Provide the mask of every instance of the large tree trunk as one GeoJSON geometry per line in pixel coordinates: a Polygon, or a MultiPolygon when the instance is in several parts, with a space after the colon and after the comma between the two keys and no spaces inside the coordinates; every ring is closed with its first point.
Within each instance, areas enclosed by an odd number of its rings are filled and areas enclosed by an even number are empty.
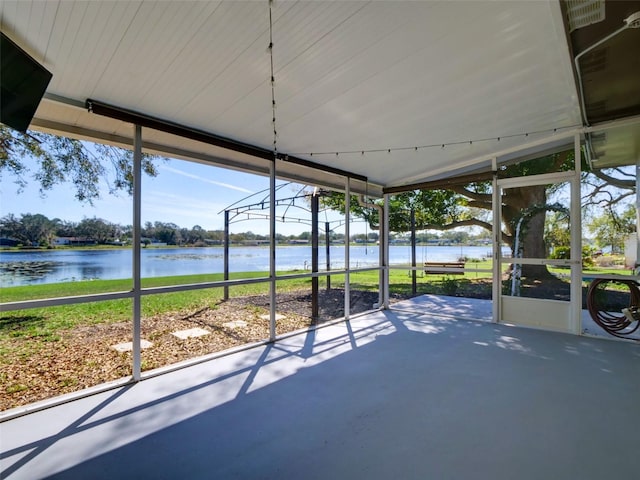
{"type": "MultiPolygon", "coordinates": [[[[515,240],[517,224],[521,217],[522,212],[534,206],[545,205],[547,201],[546,192],[546,186],[542,185],[506,189],[503,210],[503,219],[510,236],[514,239],[511,248],[515,257],[515,240]]],[[[547,254],[544,239],[545,212],[541,211],[532,217],[523,221],[521,227],[522,231],[520,235],[521,245],[524,258],[546,258],[547,254]]],[[[545,266],[537,265],[522,265],[522,276],[529,280],[549,278],[550,274],[545,266]]]]}

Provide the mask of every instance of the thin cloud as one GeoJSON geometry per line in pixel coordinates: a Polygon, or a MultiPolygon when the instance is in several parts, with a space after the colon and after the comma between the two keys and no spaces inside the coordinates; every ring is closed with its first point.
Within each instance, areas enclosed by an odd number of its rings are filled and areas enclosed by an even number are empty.
{"type": "Polygon", "coordinates": [[[215,181],[182,171],[168,166],[163,165],[158,168],[179,175],[189,178],[201,181],[207,183],[242,192],[247,193],[253,193],[253,191],[247,189],[242,187],[222,182],[215,181]]]}
{"type": "Polygon", "coordinates": [[[212,211],[219,207],[224,209],[225,207],[222,203],[214,201],[209,201],[181,194],[178,194],[155,190],[151,190],[142,194],[142,198],[143,202],[143,206],[147,206],[151,204],[160,205],[168,205],[177,206],[183,209],[197,209],[210,210],[212,211]]]}

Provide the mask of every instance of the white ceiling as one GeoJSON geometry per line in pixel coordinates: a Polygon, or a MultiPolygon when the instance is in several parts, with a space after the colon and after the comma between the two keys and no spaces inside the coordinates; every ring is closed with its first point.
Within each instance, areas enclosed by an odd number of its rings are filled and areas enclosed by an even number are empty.
{"type": "MultiPolygon", "coordinates": [[[[542,144],[582,122],[560,5],[557,1],[448,1],[298,2],[279,0],[273,6],[273,51],[278,151],[368,177],[372,189],[398,186],[476,169],[500,152],[511,157],[520,147],[542,144]]],[[[269,44],[269,1],[251,2],[4,0],[0,1],[1,30],[41,62],[54,74],[33,125],[38,128],[126,144],[132,136],[131,125],[89,113],[80,106],[89,98],[257,146],[271,149],[273,141],[269,44]]],[[[176,156],[221,161],[241,169],[243,165],[265,171],[265,160],[148,131],[143,136],[160,152],[171,144],[176,156]]],[[[331,183],[337,179],[280,161],[277,170],[285,175],[331,183]]]]}

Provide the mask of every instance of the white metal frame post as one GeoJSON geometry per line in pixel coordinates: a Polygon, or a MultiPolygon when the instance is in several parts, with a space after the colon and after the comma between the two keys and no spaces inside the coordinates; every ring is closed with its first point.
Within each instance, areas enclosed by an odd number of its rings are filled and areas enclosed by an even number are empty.
{"type": "Polygon", "coordinates": [[[640,264],[640,155],[636,160],[636,168],[635,172],[636,176],[636,260],[634,266],[633,274],[638,276],[638,268],[637,268],[640,264]]]}
{"type": "Polygon", "coordinates": [[[581,188],[580,178],[581,174],[581,143],[579,134],[575,134],[574,139],[574,176],[570,184],[570,199],[571,203],[570,208],[570,238],[571,284],[570,288],[571,306],[571,326],[572,332],[578,335],[582,333],[581,319],[582,313],[582,247],[581,188]]]}
{"type": "Polygon", "coordinates": [[[275,199],[276,192],[275,188],[276,184],[276,162],[275,159],[270,165],[270,227],[269,234],[270,238],[269,277],[270,284],[269,288],[270,294],[270,327],[269,340],[274,341],[276,337],[276,197],[275,199]]]}
{"type": "Polygon", "coordinates": [[[346,176],[345,185],[345,281],[344,286],[344,316],[345,320],[349,320],[350,312],[350,236],[350,205],[351,201],[350,182],[350,178],[346,176]]]}
{"type": "Polygon", "coordinates": [[[133,336],[132,340],[133,360],[133,368],[132,375],[134,380],[137,381],[141,379],[141,199],[142,127],[139,125],[134,125],[133,174],[133,264],[132,268],[133,272],[133,336]]]}
{"type": "Polygon", "coordinates": [[[500,315],[501,264],[502,243],[501,224],[501,190],[498,185],[497,166],[497,160],[494,156],[492,160],[493,179],[492,182],[492,200],[493,206],[492,210],[493,214],[492,231],[493,235],[493,259],[492,274],[493,278],[492,285],[492,322],[498,323],[500,315]]]}
{"type": "Polygon", "coordinates": [[[382,267],[384,270],[384,309],[389,309],[389,292],[390,288],[389,281],[389,227],[389,221],[390,199],[389,194],[385,194],[384,197],[383,220],[384,228],[380,239],[381,243],[380,248],[384,249],[384,258],[382,267]]]}
{"type": "Polygon", "coordinates": [[[378,268],[379,266],[378,274],[379,282],[378,303],[377,308],[384,308],[384,304],[385,294],[388,289],[388,285],[385,281],[385,246],[386,242],[384,240],[386,229],[384,218],[384,210],[381,206],[377,208],[379,215],[379,247],[378,268]]]}

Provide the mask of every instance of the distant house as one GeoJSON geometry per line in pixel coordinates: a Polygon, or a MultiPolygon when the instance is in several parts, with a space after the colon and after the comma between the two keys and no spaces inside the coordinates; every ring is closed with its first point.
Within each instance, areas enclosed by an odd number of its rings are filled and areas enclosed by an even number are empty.
{"type": "Polygon", "coordinates": [[[83,246],[96,245],[97,241],[87,237],[55,237],[52,243],[55,246],[83,246]]]}
{"type": "Polygon", "coordinates": [[[403,245],[408,244],[410,243],[410,239],[404,238],[395,238],[390,241],[390,244],[399,245],[403,245]]]}
{"type": "Polygon", "coordinates": [[[246,240],[242,241],[242,244],[246,246],[252,246],[267,245],[270,243],[269,240],[246,240]]]}
{"type": "Polygon", "coordinates": [[[167,242],[162,242],[157,239],[153,238],[143,237],[141,238],[141,242],[144,246],[161,247],[168,246],[167,242]]]}
{"type": "Polygon", "coordinates": [[[9,247],[13,247],[18,246],[20,242],[17,240],[11,238],[7,238],[4,237],[0,238],[0,246],[9,247]]]}

